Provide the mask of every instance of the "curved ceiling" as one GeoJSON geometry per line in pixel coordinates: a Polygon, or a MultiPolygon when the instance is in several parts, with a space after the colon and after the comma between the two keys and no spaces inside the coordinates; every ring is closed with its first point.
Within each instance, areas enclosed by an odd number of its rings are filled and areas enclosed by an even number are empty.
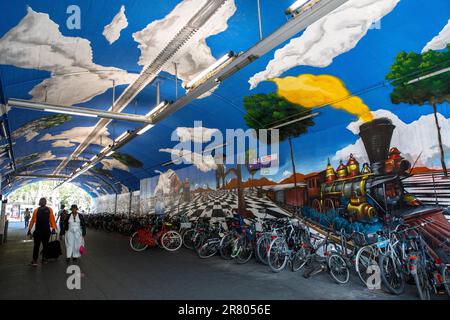
{"type": "MultiPolygon", "coordinates": [[[[350,91],[359,92],[382,82],[397,53],[402,50],[420,52],[431,41],[445,26],[449,19],[450,5],[447,0],[434,0],[432,6],[427,6],[427,14],[423,14],[423,0],[349,0],[339,11],[325,17],[289,42],[281,43],[277,49],[284,48],[274,57],[274,50],[223,82],[216,90],[196,100],[161,122],[150,131],[127,144],[73,182],[94,196],[138,190],[140,179],[155,175],[166,168],[161,165],[171,159],[170,150],[177,142],[170,140],[176,128],[192,128],[195,121],[202,121],[202,126],[223,131],[228,128],[245,128],[243,97],[256,93],[273,92],[276,88],[274,83],[263,81],[275,77],[305,73],[334,75],[342,79],[350,91]]],[[[1,4],[0,37],[0,103],[6,105],[8,99],[21,99],[60,105],[85,107],[106,110],[111,106],[113,97],[119,97],[125,89],[168,43],[206,0],[131,0],[109,1],[87,0],[66,1],[18,0],[1,4]]],[[[8,107],[2,118],[11,137],[1,141],[1,173],[4,178],[4,192],[8,193],[25,184],[53,175],[69,175],[127,130],[134,130],[141,125],[131,122],[112,120],[74,159],[73,154],[98,123],[98,119],[8,107]],[[9,144],[15,161],[15,172],[8,152],[9,144]]],[[[204,26],[170,59],[156,79],[137,95],[122,112],[144,116],[157,104],[156,85],[160,86],[160,99],[172,101],[185,94],[182,83],[188,81],[231,50],[241,53],[259,42],[256,0],[227,0],[204,26]],[[180,80],[176,89],[174,62],[180,80]]],[[[263,34],[266,36],[287,22],[285,10],[294,0],[261,1],[263,34]]],[[[321,120],[311,133],[321,134],[330,127],[341,125],[344,131],[351,115],[327,109],[320,113],[321,120]]],[[[369,93],[364,100],[374,108],[395,109],[386,97],[379,98],[379,90],[389,90],[380,85],[376,94],[369,93]]],[[[342,146],[353,138],[343,136],[342,146]]],[[[331,148],[324,142],[324,151],[331,148]]],[[[417,118],[421,111],[414,111],[417,118]]],[[[337,145],[330,137],[330,144],[337,145]]]]}

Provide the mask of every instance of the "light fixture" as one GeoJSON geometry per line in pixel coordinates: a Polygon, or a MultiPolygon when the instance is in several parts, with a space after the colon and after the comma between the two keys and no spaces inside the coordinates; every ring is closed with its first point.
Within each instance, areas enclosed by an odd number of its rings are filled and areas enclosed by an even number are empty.
{"type": "Polygon", "coordinates": [[[149,117],[169,104],[167,101],[162,101],[159,105],[154,108],[148,113],[144,116],[148,118],[149,117]]]}
{"type": "Polygon", "coordinates": [[[311,0],[298,0],[295,2],[289,7],[285,10],[285,15],[294,14],[300,9],[307,3],[311,0]]]}
{"type": "Polygon", "coordinates": [[[139,131],[138,130],[137,135],[140,135],[138,136],[142,135],[155,126],[152,124],[150,124],[146,126],[139,131]]]}
{"type": "Polygon", "coordinates": [[[103,153],[107,151],[108,149],[109,151],[110,146],[107,146],[103,148],[100,152],[101,153],[103,153]]]}
{"type": "Polygon", "coordinates": [[[218,60],[208,68],[201,72],[195,77],[185,85],[185,89],[189,90],[196,86],[196,85],[206,77],[212,72],[219,68],[229,61],[231,58],[235,56],[234,52],[230,50],[230,52],[218,60]]]}
{"type": "Polygon", "coordinates": [[[116,144],[117,143],[119,142],[129,134],[129,133],[128,129],[127,131],[123,132],[120,136],[115,139],[116,144]]]}
{"type": "Polygon", "coordinates": [[[3,121],[2,124],[1,124],[4,136],[5,139],[6,137],[7,139],[8,135],[5,124],[3,121]]]}
{"type": "Polygon", "coordinates": [[[112,150],[106,154],[106,157],[108,157],[115,153],[115,152],[116,151],[112,150]]]}
{"type": "Polygon", "coordinates": [[[98,155],[94,155],[90,160],[90,162],[92,162],[98,158],[98,155]]]}
{"type": "Polygon", "coordinates": [[[57,113],[64,114],[80,116],[96,118],[98,117],[97,115],[84,113],[80,113],[72,111],[63,110],[59,110],[47,108],[45,108],[44,111],[53,113],[57,113]]]}

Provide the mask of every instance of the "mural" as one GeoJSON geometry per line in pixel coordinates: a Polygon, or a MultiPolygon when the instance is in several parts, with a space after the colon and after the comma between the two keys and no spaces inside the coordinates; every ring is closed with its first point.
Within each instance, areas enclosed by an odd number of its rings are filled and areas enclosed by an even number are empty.
{"type": "MultiPolygon", "coordinates": [[[[222,83],[120,149],[74,181],[97,198],[97,212],[108,212],[170,215],[184,213],[193,217],[208,216],[219,219],[236,209],[248,218],[265,216],[279,217],[301,212],[305,214],[337,214],[349,223],[372,224],[380,222],[386,212],[415,215],[436,205],[440,208],[450,206],[448,169],[450,165],[450,72],[450,38],[449,1],[435,0],[423,16],[423,0],[350,0],[222,83]],[[214,135],[230,129],[270,128],[275,126],[280,128],[279,168],[273,172],[252,166],[250,160],[260,156],[249,149],[241,166],[219,163],[220,149],[212,155],[177,148],[178,143],[207,145],[214,141],[214,135]]],[[[160,1],[124,0],[113,3],[84,0],[75,1],[82,13],[80,29],[68,27],[66,9],[72,2],[45,3],[36,0],[19,1],[5,7],[5,18],[0,23],[0,76],[2,91],[0,105],[12,98],[109,110],[113,102],[171,40],[207,0],[170,0],[160,1]]],[[[116,140],[124,132],[138,128],[138,124],[115,121],[104,124],[96,119],[9,108],[2,118],[11,133],[11,142],[1,136],[1,172],[4,176],[4,192],[8,193],[32,179],[14,177],[8,151],[11,145],[18,173],[68,174],[116,140]]],[[[161,100],[174,101],[186,93],[185,85],[229,52],[241,53],[259,42],[255,1],[228,0],[162,67],[156,78],[122,112],[145,115],[161,100]]],[[[262,2],[264,36],[286,23],[285,10],[293,0],[262,2]]]]}

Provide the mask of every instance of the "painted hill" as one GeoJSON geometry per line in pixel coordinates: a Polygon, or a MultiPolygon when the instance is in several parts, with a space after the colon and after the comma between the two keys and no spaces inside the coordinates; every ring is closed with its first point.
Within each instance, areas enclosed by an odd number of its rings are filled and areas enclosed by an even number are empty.
{"type": "MultiPolygon", "coordinates": [[[[242,184],[244,188],[253,187],[267,186],[272,185],[276,185],[277,183],[264,177],[264,178],[245,181],[242,184]]],[[[237,180],[238,179],[234,178],[226,185],[226,189],[232,189],[237,188],[237,180]]]]}
{"type": "MultiPolygon", "coordinates": [[[[433,169],[425,167],[414,167],[411,173],[413,174],[428,173],[441,173],[444,171],[441,169],[433,169]]],[[[448,170],[449,171],[450,173],[450,170],[448,170]]]]}
{"type": "Polygon", "coordinates": [[[208,188],[199,188],[197,189],[196,189],[192,192],[197,193],[201,193],[214,191],[212,189],[208,188]]]}
{"type": "MultiPolygon", "coordinates": [[[[294,174],[291,175],[291,176],[280,181],[278,184],[287,184],[294,183],[294,174]]],[[[296,173],[296,178],[297,182],[299,182],[304,181],[306,176],[305,175],[300,173],[296,173]]]]}

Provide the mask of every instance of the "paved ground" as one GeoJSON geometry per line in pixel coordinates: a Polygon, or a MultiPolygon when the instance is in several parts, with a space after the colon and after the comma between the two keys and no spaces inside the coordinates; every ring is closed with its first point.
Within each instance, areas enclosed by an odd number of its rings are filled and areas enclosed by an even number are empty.
{"type": "Polygon", "coordinates": [[[66,286],[66,265],[63,259],[35,268],[26,265],[31,259],[32,242],[26,240],[23,224],[18,225],[13,223],[9,232],[9,240],[7,244],[0,246],[0,299],[281,299],[285,300],[292,299],[415,299],[414,287],[408,286],[407,293],[399,297],[392,296],[380,291],[373,291],[363,288],[354,276],[350,284],[341,286],[333,283],[327,274],[319,274],[310,279],[304,279],[300,273],[293,273],[287,270],[278,274],[271,273],[269,269],[253,261],[245,265],[238,265],[232,262],[224,261],[217,257],[207,260],[200,260],[193,252],[183,249],[175,253],[170,253],[157,249],[151,249],[137,254],[129,248],[128,239],[119,235],[88,230],[87,245],[87,252],[79,264],[84,274],[82,278],[82,290],[69,291],[66,286]]]}

